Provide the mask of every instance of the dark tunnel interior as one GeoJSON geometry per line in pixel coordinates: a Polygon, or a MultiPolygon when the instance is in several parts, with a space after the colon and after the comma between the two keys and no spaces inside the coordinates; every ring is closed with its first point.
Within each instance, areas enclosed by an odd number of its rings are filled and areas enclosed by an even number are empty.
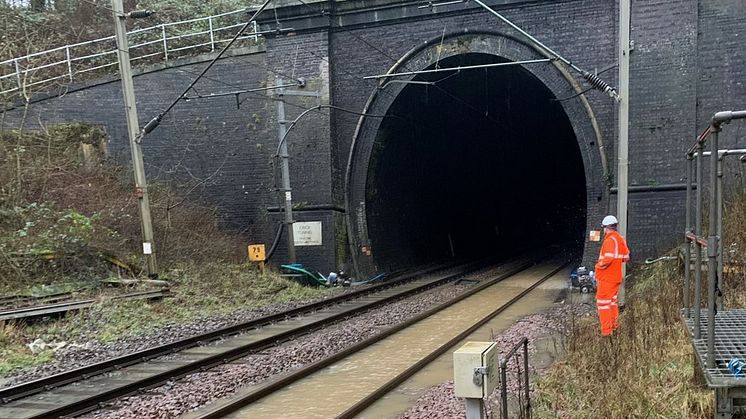
{"type": "MultiPolygon", "coordinates": [[[[573,129],[561,105],[546,86],[521,65],[419,75],[416,81],[438,82],[434,84],[408,84],[396,98],[378,132],[368,171],[366,190],[366,212],[371,244],[378,269],[392,269],[423,264],[451,257],[508,256],[545,245],[570,243],[569,248],[581,253],[586,219],[586,186],[582,159],[573,129]]],[[[439,68],[485,64],[503,61],[500,57],[484,54],[464,54],[439,61],[439,68]]]]}

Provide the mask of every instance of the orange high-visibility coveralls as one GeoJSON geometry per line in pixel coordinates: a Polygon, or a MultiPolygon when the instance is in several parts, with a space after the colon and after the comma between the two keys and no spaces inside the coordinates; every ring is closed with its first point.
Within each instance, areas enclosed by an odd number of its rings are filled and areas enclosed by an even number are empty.
{"type": "Polygon", "coordinates": [[[617,321],[619,313],[618,302],[618,292],[622,279],[622,265],[629,260],[629,250],[624,239],[617,231],[609,230],[604,239],[598,261],[595,267],[595,276],[598,282],[597,295],[597,303],[602,335],[607,336],[611,335],[618,325],[617,321]]]}

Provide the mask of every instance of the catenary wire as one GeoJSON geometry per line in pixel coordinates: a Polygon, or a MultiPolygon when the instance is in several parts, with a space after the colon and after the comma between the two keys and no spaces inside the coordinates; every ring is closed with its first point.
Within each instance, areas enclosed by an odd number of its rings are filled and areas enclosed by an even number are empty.
{"type": "MultiPolygon", "coordinates": [[[[245,89],[245,87],[230,83],[224,81],[219,79],[208,76],[203,76],[202,78],[206,79],[225,86],[237,89],[245,89]]],[[[270,101],[275,101],[276,99],[272,97],[267,96],[257,92],[242,92],[239,94],[244,94],[255,98],[270,101]]],[[[308,109],[304,106],[295,104],[291,102],[286,102],[287,105],[298,108],[303,110],[308,109]]],[[[182,68],[178,70],[194,75],[198,74],[197,73],[182,68]]],[[[245,99],[238,103],[241,104],[247,99],[245,99]]]]}
{"type": "Polygon", "coordinates": [[[110,12],[114,13],[118,13],[115,10],[99,4],[91,0],[83,0],[84,2],[92,5],[96,7],[97,8],[110,12]]]}
{"type": "MultiPolygon", "coordinates": [[[[511,126],[510,128],[508,125],[495,120],[488,115],[486,115],[481,112],[472,105],[457,97],[436,84],[433,84],[434,87],[443,93],[455,99],[481,115],[486,119],[499,126],[515,133],[511,126]]],[[[354,33],[355,32],[351,30],[346,32],[347,33],[365,44],[393,62],[397,64],[398,60],[361,37],[354,33]]],[[[594,88],[594,87],[587,89],[582,92],[568,98],[558,100],[553,99],[559,101],[571,99],[580,95],[594,88]]],[[[595,74],[597,75],[614,68],[616,63],[608,68],[595,74]]],[[[302,4],[311,10],[314,11],[311,7],[301,0],[297,0],[302,4]]],[[[409,63],[403,63],[403,67],[411,71],[413,71],[409,67],[409,63]]]]}
{"type": "MultiPolygon", "coordinates": [[[[573,99],[586,93],[595,88],[592,86],[581,91],[567,97],[561,98],[555,98],[549,99],[552,101],[561,102],[573,99]]],[[[602,70],[595,73],[598,75],[617,67],[618,67],[618,64],[613,64],[608,66],[602,70]]]]}
{"type": "Polygon", "coordinates": [[[251,17],[234,36],[200,73],[187,87],[178,97],[173,100],[169,106],[146,124],[138,135],[140,138],[156,128],[165,115],[169,113],[181,100],[193,87],[213,66],[243,33],[251,24],[262,11],[266,9],[271,0],[265,0],[259,8],[254,13],[251,17]]]}

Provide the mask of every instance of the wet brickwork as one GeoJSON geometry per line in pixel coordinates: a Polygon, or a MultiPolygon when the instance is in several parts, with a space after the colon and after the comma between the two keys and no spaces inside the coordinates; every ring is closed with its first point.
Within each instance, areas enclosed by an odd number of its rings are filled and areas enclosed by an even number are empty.
{"type": "MultiPolygon", "coordinates": [[[[737,34],[744,32],[746,11],[741,1],[668,0],[655,2],[637,0],[632,3],[632,27],[630,161],[631,185],[658,185],[684,182],[683,153],[714,112],[743,106],[746,90],[742,81],[746,65],[737,34]]],[[[314,16],[305,6],[278,13],[286,28],[300,29],[268,38],[261,48],[223,59],[196,86],[195,95],[269,86],[278,77],[288,80],[301,77],[307,81],[306,91],[319,91],[320,97],[287,97],[287,121],[296,118],[304,108],[329,103],[358,112],[388,94],[363,76],[385,73],[400,60],[399,69],[410,70],[425,42],[435,45],[443,38],[461,33],[481,33],[505,40],[500,47],[517,58],[531,50],[497,19],[478,9],[410,9],[396,17],[397,3],[388,1],[389,11],[374,12],[353,1],[338,5],[345,12],[330,20],[331,9],[314,16]],[[293,20],[292,14],[307,16],[293,20]]],[[[277,144],[277,110],[270,91],[238,96],[230,96],[181,102],[143,143],[148,178],[180,185],[186,190],[202,180],[190,196],[217,207],[225,227],[245,235],[248,242],[272,243],[281,214],[267,211],[283,202],[274,187],[280,182],[274,162],[277,144]]],[[[354,140],[372,147],[376,133],[366,134],[358,115],[321,108],[299,122],[288,137],[293,197],[300,211],[297,220],[324,222],[322,246],[302,248],[303,258],[317,270],[331,270],[345,257],[343,212],[348,203],[347,173],[354,140]]],[[[573,1],[505,2],[498,9],[514,22],[585,69],[606,70],[616,63],[617,2],[573,1]]],[[[616,181],[616,109],[614,103],[598,92],[587,93],[587,105],[575,99],[561,103],[575,132],[585,171],[587,229],[592,228],[604,213],[614,212],[616,197],[605,189],[616,181]],[[605,159],[608,175],[602,168],[605,159]]],[[[119,80],[109,79],[83,86],[76,86],[34,99],[24,123],[28,129],[63,122],[86,122],[104,126],[111,139],[109,149],[113,157],[125,164],[130,160],[119,80]]],[[[661,193],[632,193],[629,211],[629,242],[635,259],[641,260],[675,244],[683,226],[683,190],[661,193]]],[[[141,72],[134,79],[141,125],[162,110],[206,64],[204,56],[141,72]]],[[[542,73],[538,69],[535,75],[559,98],[574,94],[574,89],[558,70],[542,73]]],[[[723,139],[724,146],[736,145],[746,126],[732,126],[723,139]]],[[[347,216],[348,226],[367,228],[364,208],[347,216]]],[[[6,113],[5,124],[17,127],[23,113],[18,107],[6,113]]],[[[365,240],[356,229],[347,232],[358,254],[365,240]]],[[[366,180],[358,177],[349,186],[365,195],[366,180]]],[[[584,259],[591,260],[598,246],[586,242],[584,259]]],[[[601,75],[612,85],[617,84],[615,67],[601,75]]],[[[276,256],[285,259],[286,247],[282,239],[276,256]]],[[[368,161],[353,161],[351,165],[368,165],[368,161]]]]}

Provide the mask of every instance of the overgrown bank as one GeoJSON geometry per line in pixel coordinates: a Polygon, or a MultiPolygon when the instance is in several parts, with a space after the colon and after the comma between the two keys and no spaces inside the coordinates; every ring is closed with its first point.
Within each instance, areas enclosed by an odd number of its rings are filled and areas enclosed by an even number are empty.
{"type": "Polygon", "coordinates": [[[620,318],[620,327],[611,339],[601,339],[596,316],[577,319],[567,340],[565,356],[548,370],[536,383],[537,400],[535,416],[539,418],[627,418],[631,417],[696,418],[711,416],[711,392],[703,390],[695,381],[692,347],[680,318],[681,286],[678,266],[674,263],[664,263],[651,268],[639,268],[636,274],[640,279],[627,294],[627,308],[620,318]]]}
{"type": "MultiPolygon", "coordinates": [[[[697,367],[690,340],[681,319],[683,260],[679,259],[635,268],[632,275],[636,280],[627,295],[627,307],[620,317],[620,327],[613,337],[607,340],[601,339],[596,318],[581,319],[573,324],[572,333],[566,338],[566,355],[538,380],[536,387],[538,399],[534,417],[543,418],[700,418],[713,417],[714,394],[697,380],[697,367]]],[[[727,267],[722,286],[724,308],[746,308],[746,234],[743,230],[746,220],[746,188],[738,181],[734,189],[729,192],[724,213],[724,238],[728,246],[724,258],[727,267]]]]}
{"type": "MultiPolygon", "coordinates": [[[[8,1],[2,0],[0,4],[0,40],[0,61],[65,45],[106,37],[113,35],[110,0],[88,0],[84,1],[54,0],[8,1]]],[[[186,2],[174,0],[123,0],[124,11],[141,10],[155,11],[156,15],[148,19],[128,20],[128,24],[134,29],[165,23],[185,20],[237,10],[251,5],[251,3],[237,0],[214,0],[195,2],[186,2]]]]}
{"type": "MultiPolygon", "coordinates": [[[[105,153],[106,134],[99,128],[80,124],[49,127],[47,132],[21,133],[9,131],[1,133],[0,150],[0,294],[5,295],[75,291],[77,297],[93,297],[128,291],[128,286],[113,290],[101,281],[142,278],[141,240],[137,207],[130,171],[107,160],[105,153]],[[133,270],[113,264],[112,260],[123,262],[133,270]]],[[[123,337],[149,334],[161,327],[230,313],[240,309],[257,308],[288,301],[320,298],[334,291],[302,287],[271,272],[261,276],[254,266],[244,262],[246,239],[220,230],[216,210],[188,196],[180,196],[168,183],[150,185],[151,204],[161,278],[169,282],[173,296],[157,303],[143,301],[129,302],[105,300],[92,309],[57,320],[32,325],[8,324],[0,325],[0,376],[19,368],[40,364],[55,359],[50,348],[32,351],[27,345],[38,340],[48,343],[112,342],[123,337]]]]}
{"type": "MultiPolygon", "coordinates": [[[[4,132],[0,144],[0,256],[5,263],[0,264],[0,289],[22,285],[32,285],[39,280],[50,282],[75,276],[97,278],[111,269],[111,262],[102,256],[112,255],[139,270],[140,266],[141,239],[137,203],[130,171],[107,160],[105,152],[106,133],[98,127],[80,124],[66,124],[47,128],[47,132],[22,133],[4,132]]],[[[158,257],[166,273],[171,265],[190,262],[198,264],[217,260],[239,262],[244,257],[243,240],[237,236],[224,233],[219,228],[216,210],[193,199],[185,199],[166,183],[156,183],[149,186],[158,257]]]]}

